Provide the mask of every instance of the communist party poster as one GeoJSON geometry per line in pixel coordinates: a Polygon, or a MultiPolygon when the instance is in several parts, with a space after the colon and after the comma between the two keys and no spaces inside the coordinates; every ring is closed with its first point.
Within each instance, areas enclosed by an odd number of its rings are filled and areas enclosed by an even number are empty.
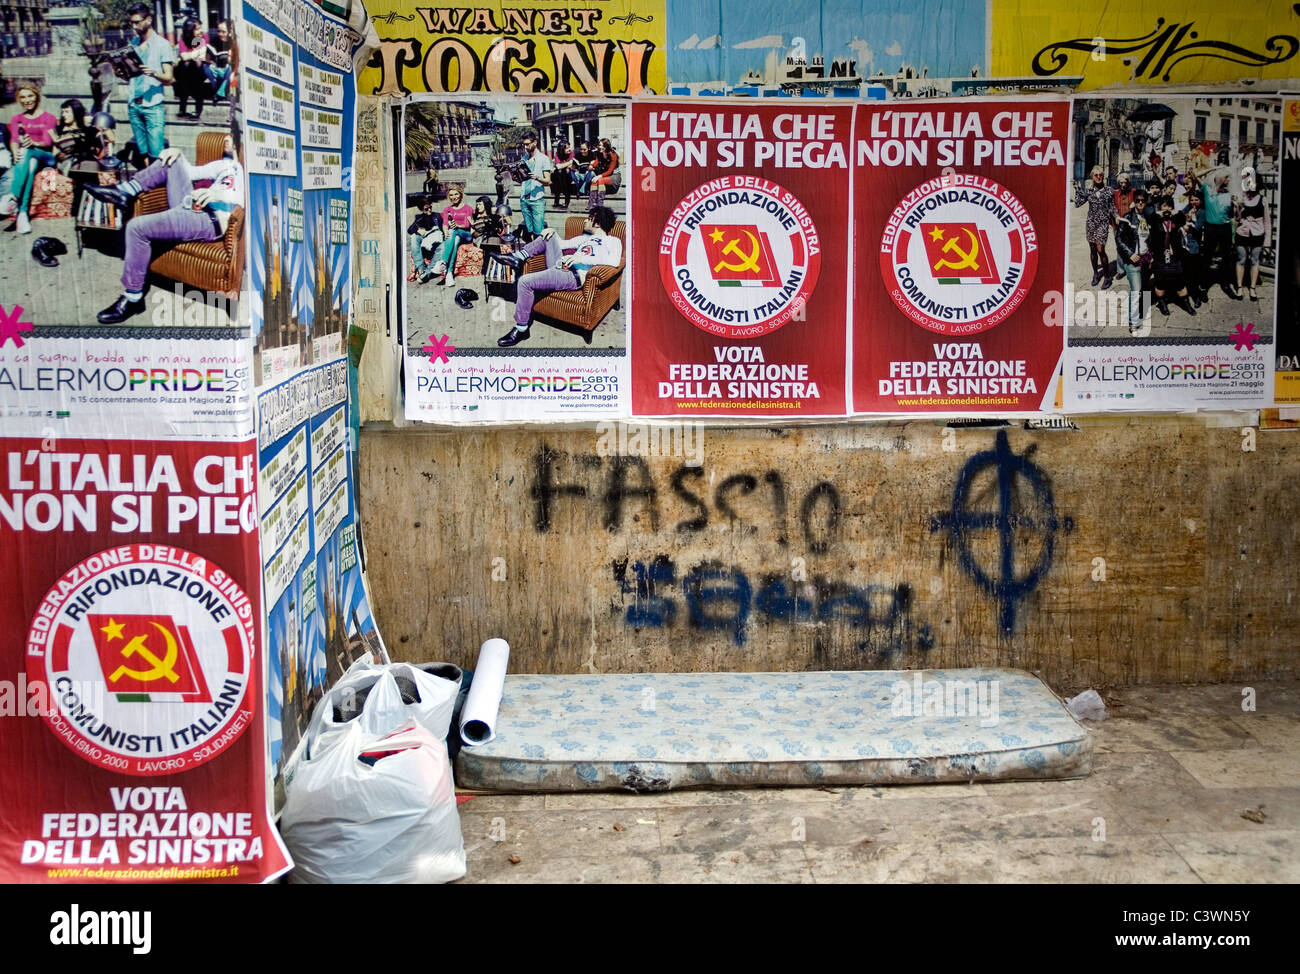
{"type": "Polygon", "coordinates": [[[1064,322],[1059,306],[1063,275],[1066,163],[1069,105],[1065,100],[1037,99],[1031,101],[929,102],[910,107],[860,105],[854,131],[855,263],[853,322],[853,411],[873,413],[1027,412],[1060,407],[1056,379],[1063,348],[1064,322]]]}
{"type": "Polygon", "coordinates": [[[633,166],[633,319],[631,328],[633,413],[648,416],[818,416],[842,414],[847,409],[845,379],[851,105],[727,104],[638,101],[632,107],[633,166]]]}
{"type": "MultiPolygon", "coordinates": [[[[0,878],[7,882],[264,882],[286,871],[291,863],[268,816],[261,588],[258,563],[255,441],[248,439],[189,440],[61,437],[51,430],[42,436],[0,439],[0,541],[7,555],[0,567],[0,614],[11,626],[4,648],[0,714],[8,718],[0,744],[0,878]]],[[[100,404],[106,422],[118,409],[100,404]]]]}

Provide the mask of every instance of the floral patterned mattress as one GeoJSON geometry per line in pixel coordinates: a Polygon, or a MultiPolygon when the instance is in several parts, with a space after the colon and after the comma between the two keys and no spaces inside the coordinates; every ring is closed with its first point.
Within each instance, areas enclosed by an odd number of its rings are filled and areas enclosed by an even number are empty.
{"type": "Polygon", "coordinates": [[[656,791],[690,787],[785,786],[924,783],[1079,777],[1090,773],[1092,746],[1087,731],[1037,677],[1019,670],[977,668],[921,671],[563,675],[507,675],[494,741],[460,750],[455,777],[460,787],[509,792],[603,790],[656,791]]]}

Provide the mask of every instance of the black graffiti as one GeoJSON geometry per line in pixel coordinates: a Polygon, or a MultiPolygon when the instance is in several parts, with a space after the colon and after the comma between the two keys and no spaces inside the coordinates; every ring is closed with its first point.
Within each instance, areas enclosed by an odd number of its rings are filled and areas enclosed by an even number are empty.
{"type": "Polygon", "coordinates": [[[999,620],[1002,631],[1009,634],[1014,628],[1018,603],[1035,590],[1052,565],[1058,530],[1072,531],[1073,519],[1057,517],[1050,477],[1029,458],[1029,452],[1020,456],[1011,451],[1006,430],[998,431],[994,449],[975,453],[961,469],[953,492],[951,510],[931,517],[931,531],[948,530],[961,566],[983,591],[993,596],[999,606],[999,620]],[[986,471],[992,471],[996,488],[996,511],[974,507],[973,484],[986,471]],[[998,565],[982,565],[976,558],[973,544],[977,532],[995,531],[998,541],[998,565]],[[1036,541],[1034,557],[1018,559],[1017,549],[1021,536],[1036,541]],[[1028,486],[1029,504],[1023,503],[1019,482],[1028,486]]]}
{"type": "Polygon", "coordinates": [[[736,474],[728,477],[719,484],[715,494],[715,505],[720,512],[731,520],[733,528],[738,526],[744,528],[747,533],[752,533],[757,530],[755,526],[745,523],[730,504],[730,495],[733,491],[737,491],[743,496],[752,494],[757,487],[758,481],[754,476],[747,474],[736,474]]]}
{"type": "MultiPolygon", "coordinates": [[[[554,479],[554,469],[556,461],[566,455],[543,446],[534,457],[534,481],[530,493],[535,501],[535,521],[538,532],[550,531],[551,523],[552,502],[555,497],[587,497],[587,488],[579,484],[555,484],[554,479]]],[[[600,463],[600,458],[592,456],[580,458],[586,460],[594,460],[597,467],[600,463]]]]}
{"type": "Polygon", "coordinates": [[[608,484],[604,497],[605,511],[603,524],[608,531],[616,531],[622,528],[624,504],[629,500],[642,499],[650,520],[651,530],[657,532],[659,527],[658,492],[647,464],[640,456],[621,456],[613,458],[608,484]],[[635,471],[637,479],[635,485],[629,482],[629,471],[635,471]]]}
{"type": "MultiPolygon", "coordinates": [[[[788,547],[789,494],[783,476],[774,469],[757,474],[744,471],[723,477],[712,492],[711,505],[697,487],[706,477],[702,468],[682,464],[668,476],[668,491],[661,491],[645,459],[637,456],[617,456],[607,460],[592,454],[570,455],[543,445],[533,457],[530,494],[534,501],[534,526],[540,534],[553,530],[555,504],[558,498],[581,498],[601,505],[601,523],[608,532],[627,530],[629,515],[634,523],[647,523],[651,532],[659,532],[661,520],[661,492],[667,495],[674,506],[681,505],[686,516],[670,523],[680,536],[704,531],[717,513],[737,534],[752,535],[764,530],[782,547],[788,547]],[[603,471],[603,487],[591,482],[591,478],[580,473],[603,471]],[[578,468],[577,473],[561,474],[559,467],[578,468]],[[574,477],[574,482],[564,481],[564,476],[574,477]]],[[[829,481],[818,482],[808,490],[798,506],[800,531],[809,554],[824,555],[840,540],[843,517],[843,502],[837,488],[829,481]]]]}
{"type": "Polygon", "coordinates": [[[699,531],[708,525],[708,508],[697,495],[685,489],[684,482],[687,477],[696,478],[703,478],[703,469],[699,467],[681,466],[673,474],[670,481],[674,494],[698,511],[697,516],[690,520],[684,520],[677,523],[676,530],[680,532],[699,531]]]}
{"type": "Polygon", "coordinates": [[[788,547],[788,538],[785,529],[785,521],[787,504],[784,483],[779,473],[775,471],[768,471],[764,476],[764,480],[771,489],[773,497],[773,506],[776,522],[780,527],[777,538],[778,544],[782,547],[788,547]]]}
{"type": "Polygon", "coordinates": [[[833,484],[822,480],[805,497],[800,509],[800,520],[802,529],[810,551],[815,554],[824,554],[830,547],[838,533],[842,509],[839,495],[833,484]],[[827,512],[824,516],[820,532],[817,528],[815,515],[818,502],[824,498],[826,499],[827,512]]]}
{"type": "Polygon", "coordinates": [[[1262,67],[1290,60],[1300,49],[1300,40],[1291,35],[1277,34],[1266,39],[1263,52],[1253,51],[1245,47],[1225,41],[1199,40],[1194,22],[1166,24],[1165,18],[1158,18],[1154,29],[1144,36],[1131,38],[1075,38],[1047,45],[1036,53],[1032,61],[1032,69],[1037,76],[1049,76],[1059,73],[1069,62],[1069,52],[1085,53],[1090,56],[1099,50],[1107,57],[1122,57],[1125,67],[1132,67],[1132,79],[1170,81],[1174,68],[1183,61],[1203,58],[1227,61],[1252,67],[1262,67]],[[1136,55],[1145,52],[1137,66],[1133,68],[1136,55]]]}

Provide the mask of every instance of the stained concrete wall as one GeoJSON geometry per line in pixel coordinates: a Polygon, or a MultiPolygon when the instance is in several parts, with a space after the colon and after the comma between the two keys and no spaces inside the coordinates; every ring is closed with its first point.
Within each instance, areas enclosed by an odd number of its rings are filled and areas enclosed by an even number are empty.
{"type": "Polygon", "coordinates": [[[362,432],[359,477],[368,574],[381,630],[396,659],[445,659],[471,667],[480,641],[498,635],[511,641],[515,672],[849,669],[997,665],[1034,669],[1055,686],[1300,677],[1296,590],[1300,523],[1300,434],[1243,431],[1234,418],[1080,418],[1078,431],[952,430],[928,421],[784,428],[703,428],[697,467],[693,438],[646,443],[643,426],[625,426],[626,443],[606,427],[449,432],[369,427],[362,432]]]}

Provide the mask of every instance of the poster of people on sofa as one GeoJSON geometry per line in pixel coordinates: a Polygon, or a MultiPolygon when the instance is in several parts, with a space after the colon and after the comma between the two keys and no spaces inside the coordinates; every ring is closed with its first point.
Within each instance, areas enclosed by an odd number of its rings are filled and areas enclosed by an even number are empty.
{"type": "Polygon", "coordinates": [[[447,98],[412,101],[403,112],[404,149],[399,172],[405,271],[406,412],[409,419],[443,422],[605,417],[623,414],[627,394],[628,216],[626,109],[622,104],[447,98]]]}
{"type": "Polygon", "coordinates": [[[103,432],[102,414],[120,410],[119,427],[139,435],[214,435],[216,424],[252,416],[238,340],[244,264],[245,175],[242,121],[231,79],[238,52],[230,22],[195,12],[175,22],[171,34],[161,34],[151,5],[128,2],[106,17],[90,6],[49,11],[56,25],[47,57],[6,58],[4,86],[0,91],[0,319],[8,323],[0,347],[0,385],[17,395],[33,418],[54,419],[60,432],[103,432]],[[193,407],[215,410],[197,419],[193,407]],[[209,343],[229,342],[228,354],[209,343]],[[42,365],[71,371],[41,373],[42,365]]]}
{"type": "Polygon", "coordinates": [[[1118,409],[1249,408],[1271,402],[1277,260],[1282,100],[1276,97],[1235,94],[1229,97],[1081,98],[1072,101],[1074,136],[1073,180],[1068,192],[1067,286],[1060,308],[1067,330],[1066,407],[1073,410],[1118,409]]]}

